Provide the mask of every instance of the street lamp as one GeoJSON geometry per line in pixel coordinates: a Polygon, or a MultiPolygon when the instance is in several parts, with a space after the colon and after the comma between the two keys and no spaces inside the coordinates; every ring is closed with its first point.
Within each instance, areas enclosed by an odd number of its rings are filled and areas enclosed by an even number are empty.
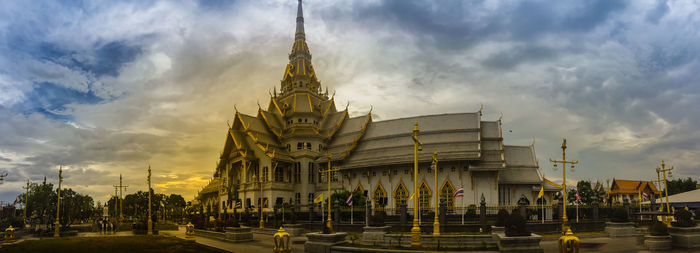
{"type": "Polygon", "coordinates": [[[148,185],[148,211],[147,230],[147,235],[153,235],[152,227],[151,210],[151,169],[149,164],[148,171],[148,175],[147,179],[148,185]]]}
{"type": "Polygon", "coordinates": [[[257,181],[254,181],[260,184],[260,202],[258,207],[259,211],[259,218],[260,216],[259,224],[259,228],[262,229],[264,228],[263,212],[262,207],[263,209],[263,182],[262,178],[261,173],[258,173],[257,177],[257,181]]]}
{"type": "Polygon", "coordinates": [[[434,172],[435,178],[434,176],[435,195],[435,208],[434,217],[433,230],[434,230],[433,234],[436,235],[440,235],[440,225],[438,217],[438,208],[439,190],[437,178],[438,171],[437,166],[438,161],[437,156],[437,150],[435,150],[432,157],[432,165],[434,172]]]}
{"type": "Polygon", "coordinates": [[[336,172],[340,170],[340,168],[332,168],[331,165],[332,154],[328,150],[327,152],[328,162],[328,166],[327,170],[322,170],[319,172],[323,173],[327,173],[328,191],[328,213],[327,226],[330,231],[332,231],[331,207],[331,176],[331,172],[336,172]]]}
{"type": "Polygon", "coordinates": [[[563,181],[562,185],[563,189],[563,204],[562,227],[562,234],[566,233],[567,229],[566,225],[567,221],[566,206],[567,197],[566,180],[566,164],[570,164],[572,170],[574,167],[574,165],[578,163],[578,160],[574,161],[566,161],[566,155],[565,151],[567,147],[566,144],[566,139],[563,139],[562,146],[561,145],[562,151],[562,160],[553,160],[552,158],[548,158],[550,162],[554,163],[554,167],[556,168],[558,163],[562,165],[563,177],[563,181]]]}
{"type": "Polygon", "coordinates": [[[62,173],[62,165],[59,169],[59,176],[58,193],[57,208],[55,226],[54,233],[53,237],[60,237],[60,233],[59,230],[60,224],[59,220],[60,216],[60,197],[61,193],[62,173]]]}
{"type": "MultiPolygon", "coordinates": [[[[667,180],[666,176],[666,172],[668,172],[669,177],[672,177],[671,172],[674,168],[673,166],[669,168],[667,168],[666,169],[664,160],[662,160],[661,167],[656,169],[657,173],[657,177],[659,172],[663,173],[663,178],[666,197],[666,202],[667,212],[671,212],[669,201],[668,192],[667,180]]],[[[669,223],[671,219],[666,219],[666,222],[669,223]]]]}
{"type": "Polygon", "coordinates": [[[417,121],[416,121],[413,128],[412,137],[414,145],[414,213],[413,226],[411,230],[411,245],[421,247],[421,231],[419,226],[418,213],[419,204],[418,197],[419,199],[418,184],[418,151],[422,151],[422,142],[418,138],[419,134],[419,130],[417,121]]]}

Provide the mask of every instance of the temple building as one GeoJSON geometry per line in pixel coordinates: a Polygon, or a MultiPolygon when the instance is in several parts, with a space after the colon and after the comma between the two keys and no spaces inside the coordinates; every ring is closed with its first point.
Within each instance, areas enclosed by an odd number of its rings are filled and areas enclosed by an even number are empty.
{"type": "Polygon", "coordinates": [[[613,179],[610,189],[609,194],[610,198],[613,203],[623,203],[625,199],[632,202],[637,200],[640,198],[640,194],[645,193],[652,198],[656,196],[660,195],[660,191],[656,187],[651,181],[624,180],[618,179],[613,179]]]}
{"type": "Polygon", "coordinates": [[[413,201],[407,201],[414,191],[413,182],[418,180],[420,209],[434,209],[435,198],[445,199],[449,212],[454,212],[455,208],[479,203],[482,194],[489,205],[515,205],[519,199],[524,198],[534,205],[539,191],[543,185],[546,192],[544,200],[547,204],[558,189],[543,181],[533,144],[525,146],[505,145],[500,120],[484,120],[481,111],[449,114],[439,114],[378,121],[373,120],[371,109],[362,115],[351,117],[347,108],[337,107],[333,95],[329,96],[327,86],[324,92],[312,64],[312,56],[306,41],[302,4],[299,0],[295,37],[288,63],[284,69],[279,90],[275,87],[265,108],[260,107],[255,115],[247,115],[236,111],[233,121],[225,135],[226,140],[211,181],[199,192],[197,200],[208,213],[233,212],[234,203],[240,201],[243,208],[257,208],[262,204],[264,212],[271,212],[273,205],[285,203],[305,205],[311,203],[315,197],[327,191],[327,180],[331,180],[332,191],[343,190],[359,190],[368,196],[374,207],[395,210],[402,203],[407,203],[409,209],[413,210],[413,201]],[[418,156],[419,166],[418,178],[413,177],[413,142],[411,134],[416,123],[420,131],[419,138],[423,144],[418,156]],[[328,168],[329,159],[332,167],[341,169],[329,179],[321,171],[328,168]],[[433,169],[431,163],[434,150],[438,152],[438,167],[433,169]],[[464,187],[464,198],[454,198],[453,195],[459,187],[464,187]],[[438,185],[434,184],[434,169],[438,172],[438,185]],[[262,181],[262,192],[258,181],[262,181]]]}

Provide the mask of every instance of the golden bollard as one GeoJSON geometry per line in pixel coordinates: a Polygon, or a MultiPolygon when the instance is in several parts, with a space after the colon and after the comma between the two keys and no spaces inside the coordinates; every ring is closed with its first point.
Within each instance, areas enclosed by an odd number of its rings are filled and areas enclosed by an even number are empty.
{"type": "Polygon", "coordinates": [[[290,235],[285,231],[283,227],[279,227],[281,228],[273,235],[274,245],[275,245],[273,251],[275,253],[287,253],[291,252],[290,237],[290,235]]]}
{"type": "Polygon", "coordinates": [[[580,241],[578,237],[574,236],[574,235],[571,230],[572,229],[567,229],[567,231],[564,236],[561,236],[558,240],[559,252],[562,253],[578,253],[579,251],[580,245],[580,241]]]}
{"type": "Polygon", "coordinates": [[[187,225],[186,223],[186,239],[191,240],[193,240],[195,238],[194,225],[190,222],[189,221],[187,225]]]}
{"type": "Polygon", "coordinates": [[[10,225],[5,231],[4,238],[2,245],[10,245],[15,243],[14,233],[15,229],[10,225]]]}

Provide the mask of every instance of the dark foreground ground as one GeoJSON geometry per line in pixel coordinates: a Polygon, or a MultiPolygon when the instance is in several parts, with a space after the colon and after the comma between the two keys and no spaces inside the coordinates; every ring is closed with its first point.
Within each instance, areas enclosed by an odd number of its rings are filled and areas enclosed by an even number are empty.
{"type": "Polygon", "coordinates": [[[27,253],[39,252],[46,253],[86,253],[99,252],[110,253],[123,252],[130,253],[143,252],[154,253],[177,252],[208,253],[221,252],[220,250],[214,249],[189,241],[173,237],[153,236],[122,236],[118,237],[71,237],[54,239],[28,240],[18,243],[14,245],[4,246],[0,249],[2,253],[8,252],[27,253]]]}

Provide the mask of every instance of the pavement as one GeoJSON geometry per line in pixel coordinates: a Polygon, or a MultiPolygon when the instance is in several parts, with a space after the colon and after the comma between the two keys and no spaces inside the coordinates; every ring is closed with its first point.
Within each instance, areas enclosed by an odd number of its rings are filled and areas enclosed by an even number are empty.
{"type": "MultiPolygon", "coordinates": [[[[650,252],[641,245],[636,245],[636,237],[610,238],[602,234],[600,235],[591,235],[580,238],[581,242],[581,247],[580,252],[598,252],[625,253],[650,252]]],[[[230,252],[239,253],[255,253],[270,252],[274,247],[274,243],[271,235],[266,233],[253,233],[253,241],[249,242],[233,243],[200,236],[195,236],[195,242],[207,246],[230,252]]],[[[133,235],[131,231],[122,231],[118,232],[93,232],[79,233],[78,237],[117,236],[129,236],[133,235]]],[[[557,241],[550,238],[545,238],[540,244],[545,252],[558,252],[558,248],[557,241]]],[[[162,236],[172,236],[185,239],[185,227],[181,225],[177,231],[158,231],[162,236]]],[[[292,243],[292,253],[304,253],[304,237],[297,238],[291,240],[298,243],[292,243]]],[[[670,253],[700,252],[700,251],[684,250],[675,249],[667,252],[670,253]]],[[[18,240],[18,242],[25,240],[33,240],[40,239],[29,236],[18,240]]]]}
{"type": "MultiPolygon", "coordinates": [[[[253,241],[251,242],[232,243],[195,235],[195,241],[206,246],[212,247],[235,253],[252,253],[271,252],[274,247],[273,239],[271,235],[265,234],[253,233],[253,241]]],[[[185,239],[185,228],[181,225],[177,231],[159,231],[160,235],[173,236],[180,238],[185,239]]],[[[304,253],[304,244],[292,244],[292,253],[304,253]]]]}

